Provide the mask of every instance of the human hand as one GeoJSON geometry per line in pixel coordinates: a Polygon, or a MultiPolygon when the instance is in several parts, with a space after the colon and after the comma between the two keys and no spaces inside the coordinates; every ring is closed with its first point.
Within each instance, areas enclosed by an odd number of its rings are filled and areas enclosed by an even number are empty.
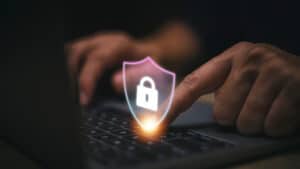
{"type": "Polygon", "coordinates": [[[257,134],[264,133],[270,136],[281,136],[288,135],[295,132],[300,125],[300,94],[299,90],[300,84],[300,59],[294,55],[286,52],[267,44],[257,44],[246,42],[240,42],[211,60],[187,76],[179,85],[176,90],[172,106],[167,121],[171,121],[198,99],[199,96],[211,92],[215,92],[215,100],[213,113],[216,120],[220,125],[229,126],[236,126],[239,131],[244,134],[257,134]]]}
{"type": "MultiPolygon", "coordinates": [[[[71,73],[75,79],[79,79],[80,101],[83,106],[88,105],[94,93],[96,82],[109,68],[114,67],[119,64],[124,60],[139,60],[147,56],[151,56],[156,62],[171,65],[178,65],[189,58],[191,56],[197,54],[199,46],[199,42],[191,28],[181,21],[167,21],[160,29],[149,35],[138,40],[123,32],[105,32],[86,37],[66,45],[66,52],[68,56],[68,64],[71,73]]],[[[112,84],[117,92],[121,92],[123,86],[121,69],[112,75],[112,84]]],[[[127,76],[133,75],[140,72],[132,69],[127,71],[127,76]]]]}
{"type": "MultiPolygon", "coordinates": [[[[151,43],[143,42],[136,40],[127,34],[122,32],[108,32],[106,33],[100,33],[87,37],[81,39],[66,45],[66,52],[68,56],[68,63],[70,71],[73,77],[79,80],[80,99],[80,103],[85,106],[85,105],[89,104],[91,98],[92,98],[96,83],[99,78],[104,74],[106,70],[119,64],[124,60],[138,60],[144,57],[149,55],[154,56],[160,56],[159,47],[151,43]]],[[[112,84],[117,91],[122,91],[122,76],[121,69],[112,75],[112,84]]],[[[136,73],[132,69],[129,73],[136,73]]]]}

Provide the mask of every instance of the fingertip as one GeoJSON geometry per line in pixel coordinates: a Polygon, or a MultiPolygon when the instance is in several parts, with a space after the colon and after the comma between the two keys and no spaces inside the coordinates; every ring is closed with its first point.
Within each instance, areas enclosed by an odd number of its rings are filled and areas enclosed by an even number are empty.
{"type": "Polygon", "coordinates": [[[83,80],[80,80],[79,85],[80,85],[79,94],[80,104],[83,106],[87,106],[89,102],[89,97],[87,89],[89,88],[88,85],[88,83],[83,80]]]}
{"type": "Polygon", "coordinates": [[[79,81],[79,83],[80,103],[82,106],[87,106],[89,104],[91,92],[91,88],[93,88],[92,83],[88,76],[82,75],[81,74],[79,81]]]}
{"type": "Polygon", "coordinates": [[[122,77],[122,73],[120,72],[116,73],[115,73],[112,79],[112,86],[113,84],[115,91],[116,89],[116,92],[120,93],[122,92],[123,84],[122,77]]]}
{"type": "Polygon", "coordinates": [[[91,102],[92,96],[93,98],[94,93],[93,93],[96,87],[97,81],[101,76],[101,75],[103,68],[101,63],[92,59],[89,59],[85,64],[83,67],[83,69],[80,75],[79,82],[80,92],[83,92],[84,95],[82,97],[83,100],[81,102],[82,104],[87,105],[91,102]]]}
{"type": "Polygon", "coordinates": [[[87,106],[89,102],[89,100],[85,92],[84,91],[80,91],[80,104],[83,106],[87,106]]]}

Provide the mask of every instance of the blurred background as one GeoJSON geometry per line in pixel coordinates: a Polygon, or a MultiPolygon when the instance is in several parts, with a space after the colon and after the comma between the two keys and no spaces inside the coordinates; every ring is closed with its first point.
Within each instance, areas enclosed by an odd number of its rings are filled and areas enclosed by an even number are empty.
{"type": "Polygon", "coordinates": [[[296,1],[284,1],[232,0],[228,1],[206,0],[190,0],[138,1],[113,1],[89,0],[83,1],[66,3],[64,8],[65,18],[64,24],[65,28],[65,41],[69,41],[76,38],[100,31],[111,30],[120,30],[128,32],[135,37],[142,37],[155,31],[165,23],[170,20],[180,20],[190,25],[198,35],[201,40],[201,56],[198,56],[198,62],[192,68],[207,60],[234,44],[240,41],[246,41],[270,43],[297,55],[300,53],[300,49],[298,45],[300,40],[300,24],[298,21],[300,14],[298,8],[300,4],[296,1]]]}
{"type": "MultiPolygon", "coordinates": [[[[97,0],[77,1],[51,2],[15,1],[5,1],[1,3],[1,31],[2,53],[9,50],[8,54],[20,51],[28,45],[29,48],[35,38],[44,41],[56,37],[60,44],[74,40],[81,37],[102,31],[119,30],[127,32],[134,37],[139,38],[143,37],[155,31],[165,23],[171,20],[180,20],[191,26],[191,27],[198,35],[201,42],[201,52],[195,62],[189,63],[186,72],[188,72],[235,43],[242,41],[261,42],[270,43],[292,53],[299,55],[300,49],[298,45],[300,40],[299,5],[299,1],[272,1],[244,0],[240,1],[236,0],[228,1],[206,0],[173,0],[155,1],[157,0],[145,1],[118,1],[114,0],[110,1],[97,0]]],[[[7,65],[5,61],[12,60],[4,54],[1,61],[2,65],[7,65]]],[[[32,59],[19,56],[17,60],[22,59],[32,59]]]]}

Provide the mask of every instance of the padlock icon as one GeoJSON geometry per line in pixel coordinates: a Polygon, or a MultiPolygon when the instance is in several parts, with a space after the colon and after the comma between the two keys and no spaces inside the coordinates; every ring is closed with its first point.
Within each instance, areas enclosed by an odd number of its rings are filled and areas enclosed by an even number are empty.
{"type": "Polygon", "coordinates": [[[142,77],[142,78],[137,86],[136,93],[136,105],[143,108],[152,110],[153,111],[157,111],[158,107],[158,92],[156,88],[154,80],[152,78],[148,76],[147,76],[142,77]],[[150,85],[150,87],[145,86],[145,84],[147,81],[150,85]]]}

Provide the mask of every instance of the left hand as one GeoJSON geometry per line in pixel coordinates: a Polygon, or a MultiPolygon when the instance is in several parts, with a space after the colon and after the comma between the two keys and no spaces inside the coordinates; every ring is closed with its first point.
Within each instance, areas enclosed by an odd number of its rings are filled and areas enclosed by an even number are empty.
{"type": "MultiPolygon", "coordinates": [[[[159,48],[155,45],[149,43],[145,43],[135,39],[126,33],[124,32],[107,32],[103,33],[100,33],[83,38],[74,42],[70,43],[66,46],[66,51],[68,58],[68,63],[71,74],[74,78],[79,79],[80,97],[80,101],[81,105],[86,106],[90,103],[91,99],[94,94],[96,83],[106,71],[110,68],[120,64],[124,60],[138,60],[144,57],[152,54],[156,56],[159,55],[159,48]]],[[[114,87],[117,91],[121,91],[122,87],[122,74],[121,69],[112,75],[112,83],[114,87]]],[[[132,71],[128,73],[136,73],[132,71]]]]}

